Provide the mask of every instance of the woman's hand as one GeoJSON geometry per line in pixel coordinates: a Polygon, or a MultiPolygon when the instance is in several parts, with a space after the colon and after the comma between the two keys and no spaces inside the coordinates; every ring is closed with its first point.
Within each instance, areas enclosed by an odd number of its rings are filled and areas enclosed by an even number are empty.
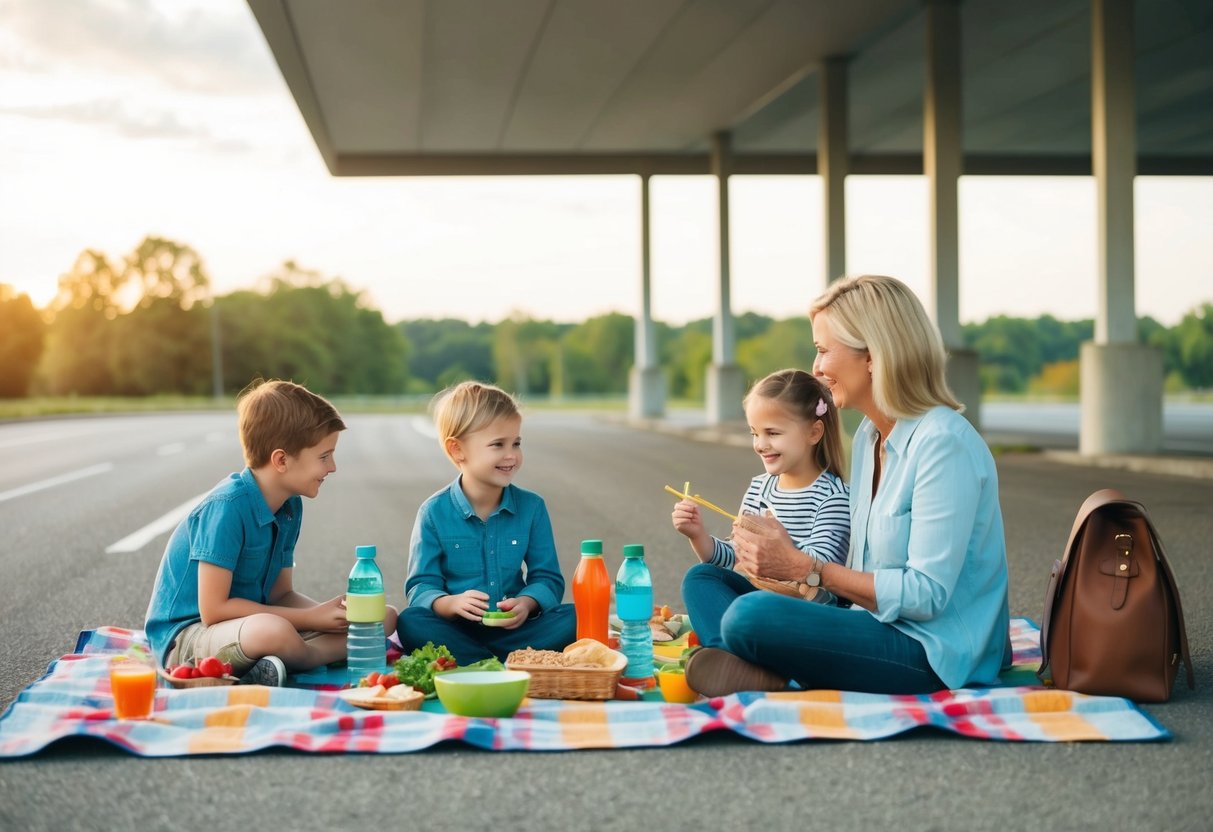
{"type": "Polygon", "coordinates": [[[538,603],[531,596],[521,596],[517,597],[504,599],[497,604],[499,610],[508,612],[512,611],[516,614],[513,619],[509,619],[507,623],[501,625],[503,629],[515,629],[523,624],[534,610],[538,608],[538,603]]]}
{"type": "Polygon", "coordinates": [[[733,524],[733,542],[737,565],[753,575],[780,580],[802,581],[812,567],[811,558],[796,547],[784,526],[772,516],[743,515],[733,524]]]}
{"type": "Polygon", "coordinates": [[[442,617],[449,619],[460,617],[473,622],[481,622],[484,613],[488,608],[489,595],[479,590],[468,590],[461,594],[442,596],[434,601],[433,610],[442,617]]]}

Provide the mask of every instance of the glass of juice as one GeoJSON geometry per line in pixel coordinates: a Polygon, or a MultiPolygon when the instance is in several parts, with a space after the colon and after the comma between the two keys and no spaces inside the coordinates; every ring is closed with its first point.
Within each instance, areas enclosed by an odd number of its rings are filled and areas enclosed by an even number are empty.
{"type": "Polygon", "coordinates": [[[148,719],[152,714],[154,705],[157,680],[155,668],[149,664],[127,656],[120,656],[110,661],[109,676],[114,705],[114,714],[119,719],[148,719]]]}

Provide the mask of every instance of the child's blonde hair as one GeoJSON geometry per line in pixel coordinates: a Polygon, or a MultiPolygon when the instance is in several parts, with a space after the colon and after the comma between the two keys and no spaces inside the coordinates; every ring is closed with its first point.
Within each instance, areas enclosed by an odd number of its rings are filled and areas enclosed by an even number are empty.
{"type": "Polygon", "coordinates": [[[346,426],[334,406],[324,398],[291,381],[257,379],[241,393],[237,401],[239,434],[246,465],[254,469],[268,465],[273,451],[280,449],[292,456],[297,456],[305,449],[316,445],[329,434],[344,430],[346,426]]]}
{"type": "Polygon", "coordinates": [[[814,459],[819,468],[845,480],[843,451],[839,413],[827,388],[808,372],[797,369],[785,369],[770,374],[753,385],[742,400],[744,408],[755,396],[777,402],[796,418],[811,423],[820,419],[823,425],[823,435],[814,448],[814,459]]]}
{"type": "Polygon", "coordinates": [[[823,311],[828,312],[831,329],[840,342],[851,349],[869,352],[872,364],[872,391],[875,407],[891,419],[913,418],[940,404],[960,412],[965,408],[954,396],[946,381],[946,354],[939,331],[927,315],[920,301],[904,283],[892,277],[876,275],[862,275],[838,280],[811,304],[810,319],[823,311]]]}
{"type": "Polygon", "coordinates": [[[473,381],[466,381],[440,392],[432,401],[431,410],[441,447],[450,459],[449,440],[462,438],[466,435],[479,430],[502,418],[520,417],[518,403],[512,396],[496,386],[473,381]]]}

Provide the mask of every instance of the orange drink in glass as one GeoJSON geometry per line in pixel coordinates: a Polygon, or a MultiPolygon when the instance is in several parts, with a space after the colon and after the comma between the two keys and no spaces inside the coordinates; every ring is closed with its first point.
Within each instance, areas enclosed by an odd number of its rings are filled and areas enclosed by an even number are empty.
{"type": "Polygon", "coordinates": [[[150,717],[153,710],[157,680],[156,671],[151,665],[125,657],[118,657],[110,663],[109,675],[114,705],[114,714],[119,719],[146,719],[150,717]]]}
{"type": "Polygon", "coordinates": [[[688,686],[683,669],[677,670],[662,670],[657,673],[660,691],[665,701],[673,703],[694,703],[698,698],[698,694],[688,686]]]}

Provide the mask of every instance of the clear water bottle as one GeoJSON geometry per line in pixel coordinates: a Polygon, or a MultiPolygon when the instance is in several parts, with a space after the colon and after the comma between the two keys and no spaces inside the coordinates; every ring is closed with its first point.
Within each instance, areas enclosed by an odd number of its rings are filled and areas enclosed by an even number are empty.
{"type": "Polygon", "coordinates": [[[649,623],[653,612],[653,595],[651,575],[644,559],[644,546],[639,544],[630,544],[623,547],[623,562],[617,574],[615,586],[616,612],[622,623],[620,638],[620,650],[629,660],[622,676],[634,680],[651,679],[654,673],[652,639],[649,623]]]}
{"type": "Polygon", "coordinates": [[[356,546],[356,562],[349,575],[346,599],[346,610],[348,623],[347,640],[347,666],[352,679],[360,678],[373,671],[382,672],[386,666],[386,644],[383,626],[386,608],[383,576],[375,560],[377,551],[374,545],[356,546]]]}

